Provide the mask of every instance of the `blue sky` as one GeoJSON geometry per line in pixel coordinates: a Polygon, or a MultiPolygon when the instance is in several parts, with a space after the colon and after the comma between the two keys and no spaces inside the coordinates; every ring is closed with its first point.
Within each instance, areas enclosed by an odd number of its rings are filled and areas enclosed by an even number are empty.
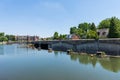
{"type": "Polygon", "coordinates": [[[62,34],[69,34],[69,30],[71,26],[78,26],[79,23],[86,22],[95,22],[96,25],[98,25],[101,20],[114,16],[120,18],[120,0],[0,0],[0,32],[4,32],[8,34],[23,35],[37,35],[41,37],[45,37],[52,36],[54,33],[56,31],[62,34]]]}

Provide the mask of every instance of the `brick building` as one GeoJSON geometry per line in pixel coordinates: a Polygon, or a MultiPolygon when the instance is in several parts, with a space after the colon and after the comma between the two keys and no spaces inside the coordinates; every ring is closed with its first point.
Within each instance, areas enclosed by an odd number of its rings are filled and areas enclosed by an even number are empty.
{"type": "Polygon", "coordinates": [[[39,37],[37,36],[15,36],[15,40],[18,41],[25,42],[38,41],[39,41],[39,37]]]}
{"type": "Polygon", "coordinates": [[[68,36],[67,34],[67,39],[72,40],[79,40],[80,38],[78,35],[74,34],[69,34],[68,36]]]}

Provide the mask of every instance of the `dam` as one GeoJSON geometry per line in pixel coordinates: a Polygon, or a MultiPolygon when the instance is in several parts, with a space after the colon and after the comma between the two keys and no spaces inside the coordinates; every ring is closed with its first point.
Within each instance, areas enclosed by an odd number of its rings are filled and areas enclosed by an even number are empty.
{"type": "Polygon", "coordinates": [[[45,41],[36,41],[31,43],[34,44],[35,47],[38,48],[40,47],[42,49],[47,49],[52,48],[53,50],[60,51],[66,51],[70,49],[71,49],[75,52],[79,52],[83,53],[82,52],[86,53],[90,53],[94,54],[99,51],[103,51],[104,52],[108,55],[120,55],[120,38],[117,38],[113,39],[98,39],[100,40],[89,39],[73,40],[61,40],[45,41]]]}

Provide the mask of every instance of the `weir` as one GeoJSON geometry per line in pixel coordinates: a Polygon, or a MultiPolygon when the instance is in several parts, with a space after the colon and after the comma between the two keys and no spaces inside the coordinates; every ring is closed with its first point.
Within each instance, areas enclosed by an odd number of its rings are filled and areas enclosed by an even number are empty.
{"type": "Polygon", "coordinates": [[[109,55],[120,55],[120,38],[116,38],[118,39],[98,39],[100,40],[89,39],[73,40],[63,40],[47,41],[42,41],[32,42],[32,44],[34,44],[36,48],[41,47],[41,49],[45,49],[52,48],[53,50],[64,51],[68,51],[66,50],[71,49],[76,52],[82,52],[95,54],[97,51],[102,51],[109,55]]]}

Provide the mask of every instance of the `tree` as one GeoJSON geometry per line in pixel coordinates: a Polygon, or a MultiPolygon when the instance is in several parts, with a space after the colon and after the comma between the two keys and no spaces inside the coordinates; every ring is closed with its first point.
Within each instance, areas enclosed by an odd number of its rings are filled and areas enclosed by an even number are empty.
{"type": "Polygon", "coordinates": [[[67,35],[63,34],[62,37],[63,40],[65,40],[67,35]]]}
{"type": "MultiPolygon", "coordinates": [[[[78,28],[74,27],[71,27],[70,30],[71,35],[72,34],[76,34],[80,36],[82,38],[87,38],[88,32],[90,31],[91,32],[92,31],[98,33],[96,31],[96,27],[94,23],[90,24],[92,23],[83,22],[85,23],[80,23],[78,26],[78,28]]],[[[93,35],[89,35],[90,38],[94,38],[93,37],[93,35]],[[91,36],[92,37],[90,37],[90,36],[91,36]]]]}
{"type": "Polygon", "coordinates": [[[60,33],[59,39],[63,39],[63,35],[61,34],[60,33]]]}
{"type": "Polygon", "coordinates": [[[77,31],[77,33],[75,33],[81,37],[84,36],[84,31],[82,29],[78,28],[77,31]]]}
{"type": "Polygon", "coordinates": [[[9,39],[3,35],[6,35],[2,32],[1,34],[0,32],[0,42],[7,41],[9,39]]]}
{"type": "Polygon", "coordinates": [[[59,37],[59,36],[58,32],[55,32],[53,37],[55,38],[53,39],[58,39],[59,37]]]}
{"type": "Polygon", "coordinates": [[[90,27],[90,23],[85,23],[87,22],[83,23],[82,23],[78,25],[78,29],[79,28],[86,32],[88,31],[90,27]]]}
{"type": "Polygon", "coordinates": [[[90,39],[98,39],[98,36],[96,31],[90,30],[87,32],[87,38],[90,39]]]}
{"type": "Polygon", "coordinates": [[[77,30],[77,28],[75,27],[71,27],[70,30],[70,34],[76,34],[77,30]]]}
{"type": "Polygon", "coordinates": [[[110,21],[109,36],[108,34],[109,39],[110,38],[120,38],[120,20],[118,18],[114,17],[112,17],[110,21]]]}
{"type": "Polygon", "coordinates": [[[7,41],[8,40],[7,37],[3,36],[0,37],[0,42],[7,41]]]}
{"type": "Polygon", "coordinates": [[[7,40],[15,41],[15,36],[13,35],[7,35],[5,36],[9,39],[7,40]]]}
{"type": "Polygon", "coordinates": [[[98,26],[98,29],[109,28],[110,26],[110,22],[111,18],[107,18],[107,19],[101,21],[98,26]]]}
{"type": "Polygon", "coordinates": [[[90,30],[96,31],[96,27],[94,23],[93,22],[90,26],[90,30]]]}
{"type": "Polygon", "coordinates": [[[0,32],[0,37],[5,35],[3,31],[1,34],[0,32]]]}
{"type": "Polygon", "coordinates": [[[65,40],[66,39],[66,35],[64,34],[62,34],[64,35],[60,34],[59,39],[61,40],[65,40]]]}

